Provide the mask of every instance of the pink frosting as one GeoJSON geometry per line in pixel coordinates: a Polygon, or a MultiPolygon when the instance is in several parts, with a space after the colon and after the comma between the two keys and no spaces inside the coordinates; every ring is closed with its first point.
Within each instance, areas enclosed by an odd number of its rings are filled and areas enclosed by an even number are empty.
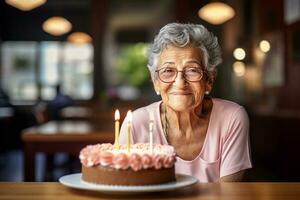
{"type": "Polygon", "coordinates": [[[163,167],[164,156],[162,155],[155,155],[153,159],[153,164],[155,169],[159,169],[163,167]]]}
{"type": "Polygon", "coordinates": [[[129,166],[129,160],[127,155],[123,153],[122,153],[115,155],[113,161],[113,163],[116,169],[122,169],[124,170],[128,168],[129,166]]]}
{"type": "Polygon", "coordinates": [[[172,157],[166,156],[165,155],[163,162],[163,166],[166,168],[170,168],[174,165],[175,161],[175,156],[170,156],[172,157]]]}
{"type": "Polygon", "coordinates": [[[104,166],[107,166],[112,164],[113,158],[114,155],[110,152],[108,151],[103,151],[99,154],[100,156],[100,164],[104,166]]]}
{"type": "Polygon", "coordinates": [[[142,157],[142,162],[144,170],[145,169],[151,168],[153,165],[152,158],[153,157],[148,154],[144,154],[142,157]]]}
{"type": "Polygon", "coordinates": [[[134,153],[130,155],[130,160],[129,158],[130,163],[130,167],[135,171],[138,171],[142,169],[143,168],[141,156],[135,153],[134,153]]]}
{"type": "Polygon", "coordinates": [[[79,156],[81,163],[85,166],[89,167],[99,165],[112,167],[116,169],[120,169],[124,170],[130,167],[132,170],[137,171],[143,169],[153,168],[158,169],[165,168],[169,168],[173,167],[176,161],[174,148],[172,146],[156,144],[154,145],[153,154],[150,153],[150,145],[147,143],[141,143],[133,144],[129,154],[126,149],[126,145],[121,145],[119,150],[114,149],[114,145],[107,143],[102,144],[89,145],[82,149],[79,156]]]}

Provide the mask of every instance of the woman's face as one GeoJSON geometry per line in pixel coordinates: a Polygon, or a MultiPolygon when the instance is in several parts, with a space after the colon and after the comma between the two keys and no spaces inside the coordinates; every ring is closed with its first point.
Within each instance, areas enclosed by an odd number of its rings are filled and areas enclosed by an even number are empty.
{"type": "MultiPolygon", "coordinates": [[[[206,80],[204,74],[202,79],[196,82],[191,82],[185,79],[182,72],[178,72],[176,79],[170,83],[166,83],[161,80],[157,77],[154,81],[155,90],[160,92],[163,102],[174,110],[179,112],[188,110],[193,109],[201,104],[203,100],[204,94],[206,90],[211,90],[211,86],[206,80]]],[[[202,56],[201,52],[198,48],[191,45],[183,48],[177,47],[172,45],[168,45],[166,49],[162,51],[158,65],[157,70],[168,67],[175,68],[179,71],[186,69],[193,68],[199,68],[203,69],[202,62],[202,56]]]]}

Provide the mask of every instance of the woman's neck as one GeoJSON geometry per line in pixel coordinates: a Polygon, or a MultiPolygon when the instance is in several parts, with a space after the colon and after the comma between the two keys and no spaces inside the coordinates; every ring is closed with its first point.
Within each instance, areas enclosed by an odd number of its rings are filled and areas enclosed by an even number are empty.
{"type": "Polygon", "coordinates": [[[171,126],[179,130],[187,130],[187,129],[192,127],[194,123],[199,117],[196,111],[196,109],[193,109],[181,111],[176,111],[171,108],[167,106],[165,106],[165,114],[168,121],[168,122],[173,125],[171,126]]]}
{"type": "Polygon", "coordinates": [[[209,116],[212,106],[212,104],[211,100],[204,100],[202,104],[191,109],[179,112],[174,110],[170,107],[165,104],[162,104],[162,108],[164,116],[163,115],[164,121],[163,123],[165,127],[166,136],[169,137],[169,134],[172,133],[172,136],[178,137],[182,137],[183,136],[187,139],[193,139],[195,131],[192,130],[197,130],[197,127],[206,121],[208,116],[209,116]]]}

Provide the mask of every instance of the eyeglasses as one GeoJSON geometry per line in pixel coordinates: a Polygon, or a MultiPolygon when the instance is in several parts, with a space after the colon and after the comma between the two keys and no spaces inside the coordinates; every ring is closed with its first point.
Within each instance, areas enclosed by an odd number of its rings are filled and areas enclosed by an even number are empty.
{"type": "Polygon", "coordinates": [[[159,79],[163,82],[168,83],[174,82],[178,74],[178,72],[182,72],[184,77],[186,81],[193,82],[197,82],[201,80],[203,76],[204,73],[202,69],[198,67],[191,67],[185,68],[182,70],[177,70],[176,68],[170,67],[166,67],[155,71],[156,73],[157,71],[159,79]]]}

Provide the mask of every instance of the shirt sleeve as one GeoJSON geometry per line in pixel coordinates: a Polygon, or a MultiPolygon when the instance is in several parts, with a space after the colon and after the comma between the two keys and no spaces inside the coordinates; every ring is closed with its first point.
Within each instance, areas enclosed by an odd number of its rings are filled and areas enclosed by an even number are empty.
{"type": "Polygon", "coordinates": [[[220,171],[220,177],[226,176],[240,171],[252,167],[250,155],[249,132],[249,121],[247,113],[243,107],[239,107],[239,108],[231,117],[228,128],[227,134],[223,140],[222,151],[220,171]]]}

